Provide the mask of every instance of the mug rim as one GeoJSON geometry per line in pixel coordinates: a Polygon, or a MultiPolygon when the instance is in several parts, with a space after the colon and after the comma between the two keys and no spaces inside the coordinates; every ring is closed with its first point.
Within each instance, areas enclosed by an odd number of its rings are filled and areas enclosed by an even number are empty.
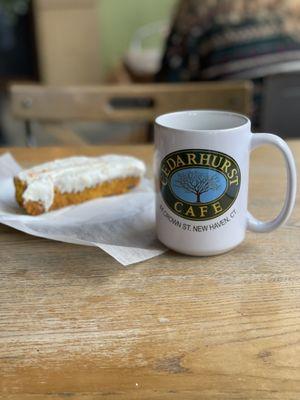
{"type": "Polygon", "coordinates": [[[195,110],[184,110],[166,113],[162,114],[155,118],[155,124],[165,129],[172,131],[177,131],[197,133],[214,133],[229,132],[239,130],[247,126],[251,126],[251,122],[249,118],[242,114],[234,112],[229,111],[208,109],[207,110],[203,109],[195,110]],[[228,128],[204,129],[194,129],[176,128],[170,124],[164,123],[161,120],[166,117],[170,117],[178,115],[191,114],[189,113],[206,114],[214,114],[232,116],[240,118],[243,122],[236,126],[228,128]]]}

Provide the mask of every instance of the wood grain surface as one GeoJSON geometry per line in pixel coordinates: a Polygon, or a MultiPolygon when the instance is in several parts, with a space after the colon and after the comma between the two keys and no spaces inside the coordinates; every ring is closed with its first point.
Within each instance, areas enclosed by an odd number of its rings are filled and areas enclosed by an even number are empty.
{"type": "MultiPolygon", "coordinates": [[[[298,204],[287,225],[269,234],[248,233],[246,240],[240,247],[225,255],[207,258],[193,258],[169,252],[146,262],[125,268],[99,249],[56,242],[33,237],[0,225],[0,398],[7,400],[46,400],[69,399],[75,400],[118,399],[185,399],[229,400],[234,399],[280,400],[300,398],[300,209],[298,204]]],[[[281,156],[271,148],[261,148],[252,155],[250,209],[257,216],[265,219],[274,216],[281,206],[285,184],[285,173],[281,156]]],[[[130,146],[130,147],[19,149],[10,149],[17,160],[25,166],[58,157],[74,154],[126,153],[140,156],[151,164],[152,150],[151,146],[130,146]]],[[[289,142],[300,165],[300,141],[289,142]]]]}

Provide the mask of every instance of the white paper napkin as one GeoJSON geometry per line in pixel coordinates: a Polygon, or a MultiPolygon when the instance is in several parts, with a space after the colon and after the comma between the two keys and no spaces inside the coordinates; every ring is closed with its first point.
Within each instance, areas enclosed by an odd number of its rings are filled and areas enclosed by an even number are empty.
{"type": "Polygon", "coordinates": [[[129,193],[123,195],[108,197],[91,201],[75,206],[68,207],[38,216],[29,216],[16,204],[13,176],[22,169],[11,155],[8,153],[0,157],[0,222],[31,235],[64,242],[98,247],[105,251],[125,266],[152,258],[165,252],[166,248],[156,239],[155,230],[155,210],[154,193],[151,183],[148,179],[143,179],[141,185],[129,193]]]}

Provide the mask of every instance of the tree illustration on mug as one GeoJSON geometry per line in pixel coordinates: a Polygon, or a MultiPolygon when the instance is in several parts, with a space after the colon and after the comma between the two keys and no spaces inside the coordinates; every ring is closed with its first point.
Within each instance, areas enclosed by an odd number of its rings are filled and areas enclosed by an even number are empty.
{"type": "Polygon", "coordinates": [[[206,172],[194,171],[188,172],[190,171],[185,171],[177,174],[175,183],[176,187],[182,189],[187,193],[193,193],[196,197],[196,202],[201,204],[201,196],[205,193],[210,191],[214,191],[218,190],[220,186],[219,183],[219,178],[215,175],[211,175],[206,172]]]}

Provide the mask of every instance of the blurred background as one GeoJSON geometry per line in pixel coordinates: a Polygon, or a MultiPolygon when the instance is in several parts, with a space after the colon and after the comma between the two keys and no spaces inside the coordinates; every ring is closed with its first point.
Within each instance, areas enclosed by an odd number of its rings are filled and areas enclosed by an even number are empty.
{"type": "Polygon", "coordinates": [[[152,140],[152,120],[160,111],[184,109],[191,104],[205,108],[223,108],[247,113],[253,119],[255,131],[272,131],[284,137],[299,137],[300,130],[300,0],[34,0],[0,0],[0,144],[11,146],[36,145],[79,145],[108,143],[140,142],[152,140]],[[242,82],[245,98],[236,97],[236,87],[234,83],[231,101],[221,103],[213,94],[206,107],[205,97],[209,98],[212,90],[219,90],[216,86],[205,86],[207,82],[222,86],[227,81],[226,94],[232,82],[242,82]],[[118,109],[117,117],[113,116],[113,107],[118,109]],[[194,99],[185,101],[185,93],[194,99]],[[43,92],[35,93],[36,84],[43,92]],[[159,106],[164,101],[169,107],[159,106]],[[136,111],[137,121],[132,117],[136,111]],[[108,99],[105,105],[103,98],[108,99]]]}

